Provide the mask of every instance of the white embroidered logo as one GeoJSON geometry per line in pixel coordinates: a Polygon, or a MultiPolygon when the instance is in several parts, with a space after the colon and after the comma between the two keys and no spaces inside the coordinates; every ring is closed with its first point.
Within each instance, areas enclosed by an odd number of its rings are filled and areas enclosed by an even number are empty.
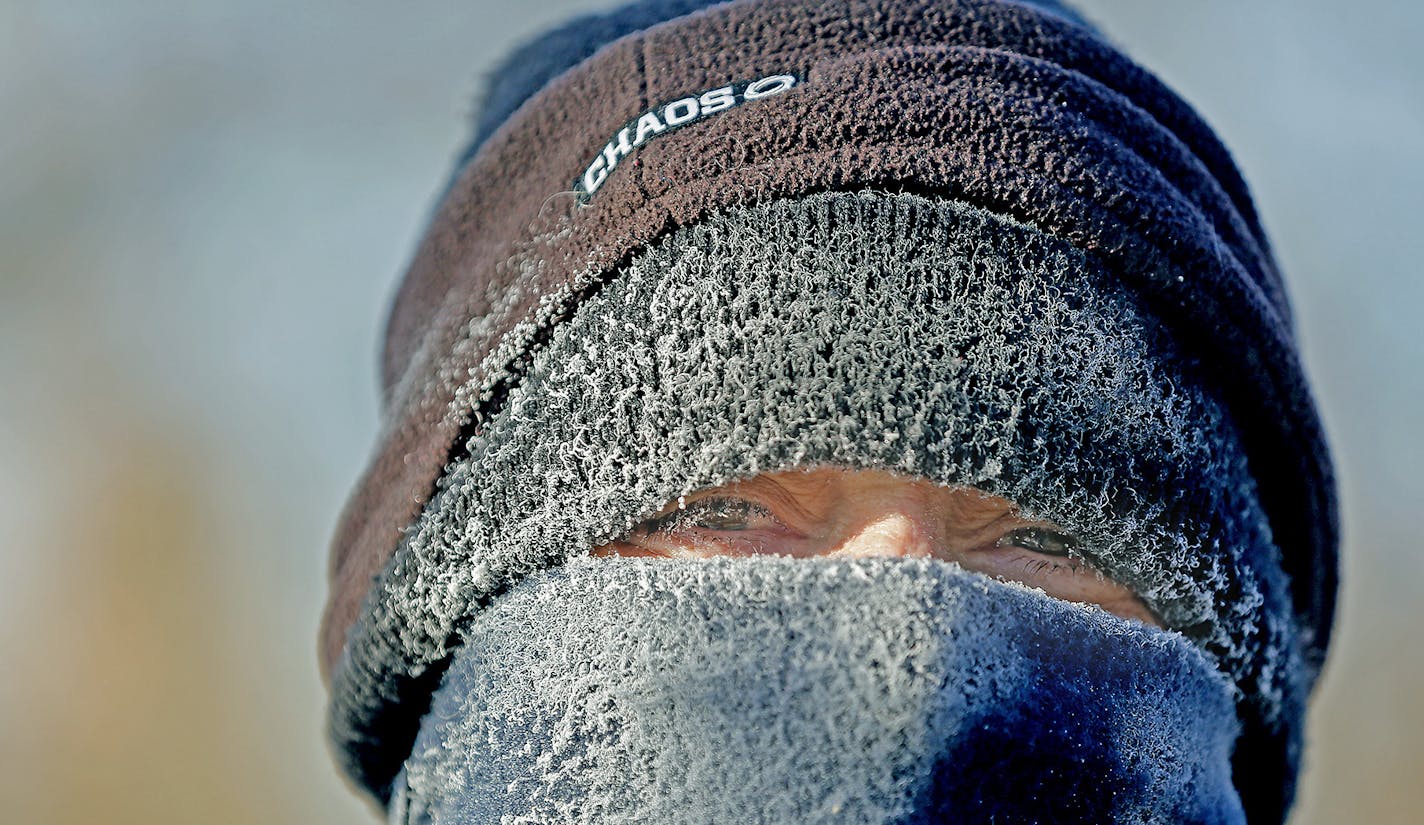
{"type": "Polygon", "coordinates": [[[649,110],[628,123],[612,138],[592,161],[573,187],[583,201],[591,197],[603,184],[621,160],[653,138],[666,132],[730,109],[749,101],[771,96],[793,88],[799,81],[794,75],[778,74],[743,83],[735,83],[669,102],[649,110]]]}

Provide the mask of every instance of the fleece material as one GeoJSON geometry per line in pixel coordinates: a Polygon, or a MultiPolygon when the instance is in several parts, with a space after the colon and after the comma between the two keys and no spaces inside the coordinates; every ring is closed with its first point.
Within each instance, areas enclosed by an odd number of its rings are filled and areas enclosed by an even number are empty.
{"type": "Polygon", "coordinates": [[[1243,720],[1263,732],[1251,759],[1293,775],[1309,671],[1299,648],[1279,562],[1236,431],[1219,399],[1205,391],[1196,366],[1093,259],[1058,239],[984,210],[912,195],[828,193],[723,212],[675,233],[635,259],[551,333],[496,416],[472,437],[383,577],[349,644],[334,686],[332,730],[353,774],[372,787],[384,788],[406,752],[425,698],[458,641],[458,628],[489,599],[528,575],[618,536],[683,494],[761,472],[820,465],[874,468],[998,494],[1080,536],[1090,562],[1133,588],[1168,625],[1191,635],[1240,689],[1243,720]]]}
{"type": "Polygon", "coordinates": [[[549,81],[490,134],[447,192],[400,286],[387,327],[383,360],[384,422],[375,453],[344,512],[332,545],[331,596],[322,625],[322,663],[334,665],[376,577],[387,564],[466,436],[494,414],[548,332],[637,252],[673,231],[729,207],[825,190],[892,189],[953,198],[1012,217],[1090,252],[1171,330],[1184,349],[1213,367],[1211,377],[1236,417],[1273,531],[1285,552],[1292,596],[1312,661],[1322,660],[1334,607],[1337,524],[1330,460],[1295,345],[1283,284],[1242,179],[1215,135],[1185,102],[1092,31],[1058,12],[999,0],[744,0],[711,6],[620,37],[549,81]],[[673,129],[666,124],[688,112],[686,100],[730,86],[740,103],[673,129]],[[580,196],[576,184],[611,143],[616,164],[591,198],[580,196]],[[747,102],[746,85],[773,76],[794,76],[794,86],[747,102]],[[654,123],[636,148],[636,121],[650,112],[654,123]]]}
{"type": "MultiPolygon", "coordinates": [[[[726,0],[638,0],[608,12],[583,15],[540,35],[510,52],[491,72],[492,81],[483,90],[475,118],[473,138],[456,160],[456,171],[462,169],[493,133],[522,104],[560,74],[595,54],[599,48],[621,37],[726,0]]],[[[1076,11],[1054,0],[1020,0],[1025,4],[1057,14],[1087,29],[1092,25],[1076,11]]]]}
{"type": "Polygon", "coordinates": [[[1245,822],[1228,763],[1236,730],[1230,685],[1189,640],[933,560],[751,558],[706,560],[582,559],[526,579],[486,607],[468,627],[399,780],[389,819],[395,825],[481,825],[685,823],[689,825],[815,823],[875,825],[1016,823],[1218,825],[1245,822]]]}

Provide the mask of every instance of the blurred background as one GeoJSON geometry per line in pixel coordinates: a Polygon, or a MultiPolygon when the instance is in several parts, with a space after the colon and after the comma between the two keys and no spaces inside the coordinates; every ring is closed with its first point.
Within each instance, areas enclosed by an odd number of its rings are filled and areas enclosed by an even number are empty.
{"type": "MultiPolygon", "coordinates": [[[[0,810],[7,821],[32,823],[375,822],[333,768],[322,738],[323,699],[314,650],[329,535],[376,435],[378,337],[394,284],[463,140],[479,77],[509,45],[572,13],[617,5],[593,0],[356,2],[267,0],[0,0],[0,810]]],[[[1424,5],[1393,0],[1344,4],[1327,0],[1080,0],[1079,7],[1201,110],[1238,157],[1290,282],[1306,356],[1337,456],[1344,506],[1344,583],[1336,646],[1314,703],[1307,771],[1294,823],[1414,823],[1424,810],[1424,597],[1424,557],[1418,539],[1424,458],[1423,280],[1417,274],[1424,252],[1424,5]]]]}

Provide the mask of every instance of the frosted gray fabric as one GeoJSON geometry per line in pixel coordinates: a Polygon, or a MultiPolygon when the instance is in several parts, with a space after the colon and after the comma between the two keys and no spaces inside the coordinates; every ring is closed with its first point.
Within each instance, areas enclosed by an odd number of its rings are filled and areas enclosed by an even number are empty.
{"type": "Polygon", "coordinates": [[[762,558],[712,560],[582,559],[531,577],[484,609],[467,629],[397,786],[390,821],[398,823],[900,823],[908,821],[1106,823],[1224,823],[1245,821],[1229,775],[1236,727],[1230,685],[1186,639],[931,560],[762,558]],[[985,801],[961,806],[954,793],[967,789],[985,801]],[[926,819],[952,803],[952,819],[926,819]]]}
{"type": "Polygon", "coordinates": [[[1229,420],[1155,324],[1100,274],[1095,261],[1065,243],[982,210],[910,195],[823,194],[730,211],[678,232],[634,260],[555,331],[497,415],[470,441],[468,457],[454,464],[368,600],[334,684],[333,731],[337,743],[370,739],[370,732],[341,729],[449,655],[458,622],[474,614],[485,599],[529,574],[619,535],[678,495],[763,471],[820,464],[880,468],[993,492],[1077,533],[1089,560],[1136,590],[1167,623],[1200,643],[1240,687],[1249,712],[1275,727],[1299,718],[1308,678],[1293,631],[1279,559],[1229,420]]]}

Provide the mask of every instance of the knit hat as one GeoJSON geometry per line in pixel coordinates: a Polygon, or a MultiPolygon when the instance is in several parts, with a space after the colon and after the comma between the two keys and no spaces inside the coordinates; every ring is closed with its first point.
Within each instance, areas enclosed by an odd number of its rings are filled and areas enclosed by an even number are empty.
{"type": "Polygon", "coordinates": [[[333,546],[332,595],[323,624],[323,666],[331,673],[331,735],[350,775],[384,802],[464,625],[518,581],[620,534],[679,494],[763,470],[819,463],[886,468],[1000,494],[1084,536],[1094,560],[1206,652],[1237,689],[1236,785],[1251,821],[1279,821],[1293,794],[1304,702],[1327,645],[1335,587],[1336,511],[1328,455],[1294,344],[1285,293],[1245,187],[1225,150],[1189,107],[1070,12],[1049,3],[774,0],[720,4],[646,2],[562,29],[524,49],[492,83],[476,146],[446,193],[395,300],[383,355],[385,422],[375,457],[346,509],[333,546]]]}

